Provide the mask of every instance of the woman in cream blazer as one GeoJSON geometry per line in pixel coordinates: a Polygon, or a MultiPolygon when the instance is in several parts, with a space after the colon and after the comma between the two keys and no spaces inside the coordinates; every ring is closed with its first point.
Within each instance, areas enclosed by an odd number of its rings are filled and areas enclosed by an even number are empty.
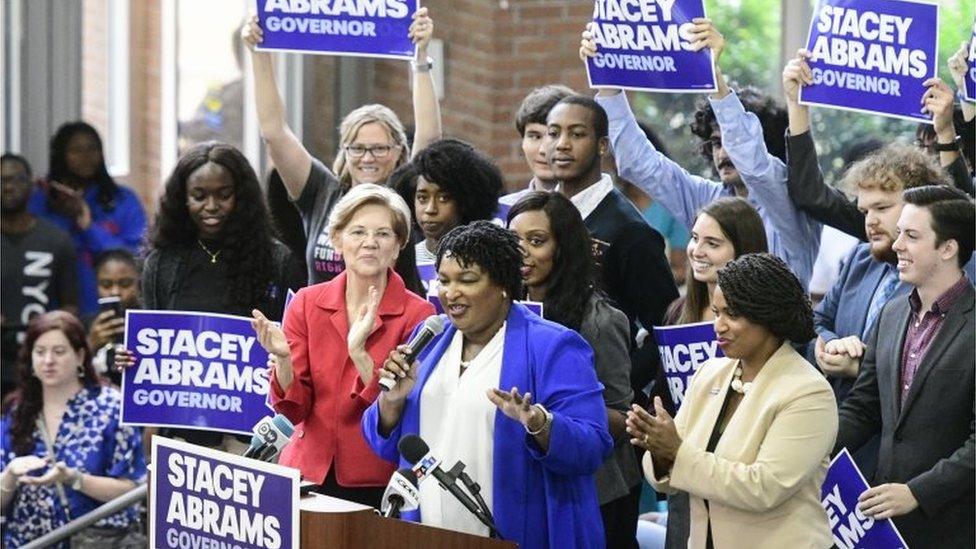
{"type": "Polygon", "coordinates": [[[814,337],[810,306],[799,282],[782,261],[768,254],[747,254],[733,261],[719,271],[718,285],[712,299],[717,339],[727,357],[706,362],[693,377],[677,417],[673,421],[655,398],[655,416],[636,406],[628,415],[628,427],[633,443],[648,450],[643,459],[644,474],[655,489],[667,493],[682,489],[690,494],[691,524],[688,548],[824,548],[832,546],[832,534],[819,496],[838,428],[837,409],[831,388],[820,373],[791,348],[790,341],[803,343],[814,337]]]}

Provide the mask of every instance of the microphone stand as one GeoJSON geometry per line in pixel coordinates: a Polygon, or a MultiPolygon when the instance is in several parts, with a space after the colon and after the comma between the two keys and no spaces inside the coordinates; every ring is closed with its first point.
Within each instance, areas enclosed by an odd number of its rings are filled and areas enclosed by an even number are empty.
{"type": "Polygon", "coordinates": [[[481,513],[476,515],[489,529],[492,538],[503,539],[500,533],[495,526],[493,516],[487,504],[480,493],[480,485],[472,480],[468,474],[464,472],[465,464],[459,460],[446,474],[455,481],[459,479],[467,490],[473,497],[481,513]]]}

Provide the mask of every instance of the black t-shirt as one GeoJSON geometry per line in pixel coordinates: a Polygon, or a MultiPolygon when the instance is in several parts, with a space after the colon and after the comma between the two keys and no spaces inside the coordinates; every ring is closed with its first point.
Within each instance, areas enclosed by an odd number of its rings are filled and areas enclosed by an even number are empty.
{"type": "Polygon", "coordinates": [[[76,306],[78,301],[75,248],[68,234],[52,224],[42,219],[36,219],[33,227],[24,233],[12,234],[0,233],[0,248],[2,279],[0,286],[0,310],[3,316],[2,356],[3,360],[2,379],[5,386],[15,378],[14,361],[27,324],[34,315],[68,306],[76,306]]]}
{"type": "MultiPolygon", "coordinates": [[[[143,273],[143,297],[147,309],[193,311],[249,316],[252,308],[257,308],[271,320],[281,320],[285,298],[288,289],[298,290],[305,285],[305,275],[300,262],[296,260],[284,244],[274,241],[275,277],[259,302],[243,306],[237,303],[230,289],[228,279],[229,267],[222,261],[213,262],[200,246],[163,250],[153,249],[147,257],[143,273]]],[[[202,446],[213,447],[219,444],[223,437],[223,433],[185,429],[168,429],[163,432],[202,446]]],[[[238,436],[238,441],[249,442],[250,436],[238,436]]]]}

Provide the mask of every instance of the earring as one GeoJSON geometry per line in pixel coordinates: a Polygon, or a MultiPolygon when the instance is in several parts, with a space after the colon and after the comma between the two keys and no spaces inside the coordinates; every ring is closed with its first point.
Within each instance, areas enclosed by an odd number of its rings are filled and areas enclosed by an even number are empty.
{"type": "Polygon", "coordinates": [[[78,378],[84,378],[85,373],[84,370],[83,366],[79,364],[77,367],[77,374],[78,378]]]}
{"type": "Polygon", "coordinates": [[[502,292],[502,295],[503,299],[507,299],[508,297],[507,293],[504,289],[502,292]]]}

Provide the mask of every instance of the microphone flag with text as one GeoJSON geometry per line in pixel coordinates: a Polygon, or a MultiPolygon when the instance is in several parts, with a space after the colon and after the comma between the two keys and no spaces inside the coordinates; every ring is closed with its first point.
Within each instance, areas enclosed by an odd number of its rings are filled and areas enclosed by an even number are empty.
{"type": "Polygon", "coordinates": [[[413,470],[409,468],[403,468],[393,473],[382,498],[381,512],[384,517],[399,518],[402,511],[408,511],[416,509],[419,505],[418,480],[413,470]]]}
{"type": "Polygon", "coordinates": [[[243,457],[252,458],[261,461],[272,462],[289,442],[294,430],[292,423],[284,415],[278,414],[273,417],[264,417],[252,428],[253,434],[249,448],[244,452],[243,457]]]}
{"type": "MultiPolygon", "coordinates": [[[[432,455],[428,445],[418,436],[414,434],[409,434],[402,437],[398,444],[398,449],[401,455],[410,463],[414,465],[413,471],[422,482],[427,475],[433,475],[437,480],[439,485],[453,496],[481,522],[488,527],[492,537],[502,538],[495,525],[490,513],[479,494],[474,494],[480,503],[476,503],[457,484],[458,475],[462,472],[464,464],[460,462],[453,467],[450,472],[444,471],[440,466],[440,461],[432,455]]],[[[477,484],[464,482],[467,486],[476,492],[480,489],[477,484]]]]}

